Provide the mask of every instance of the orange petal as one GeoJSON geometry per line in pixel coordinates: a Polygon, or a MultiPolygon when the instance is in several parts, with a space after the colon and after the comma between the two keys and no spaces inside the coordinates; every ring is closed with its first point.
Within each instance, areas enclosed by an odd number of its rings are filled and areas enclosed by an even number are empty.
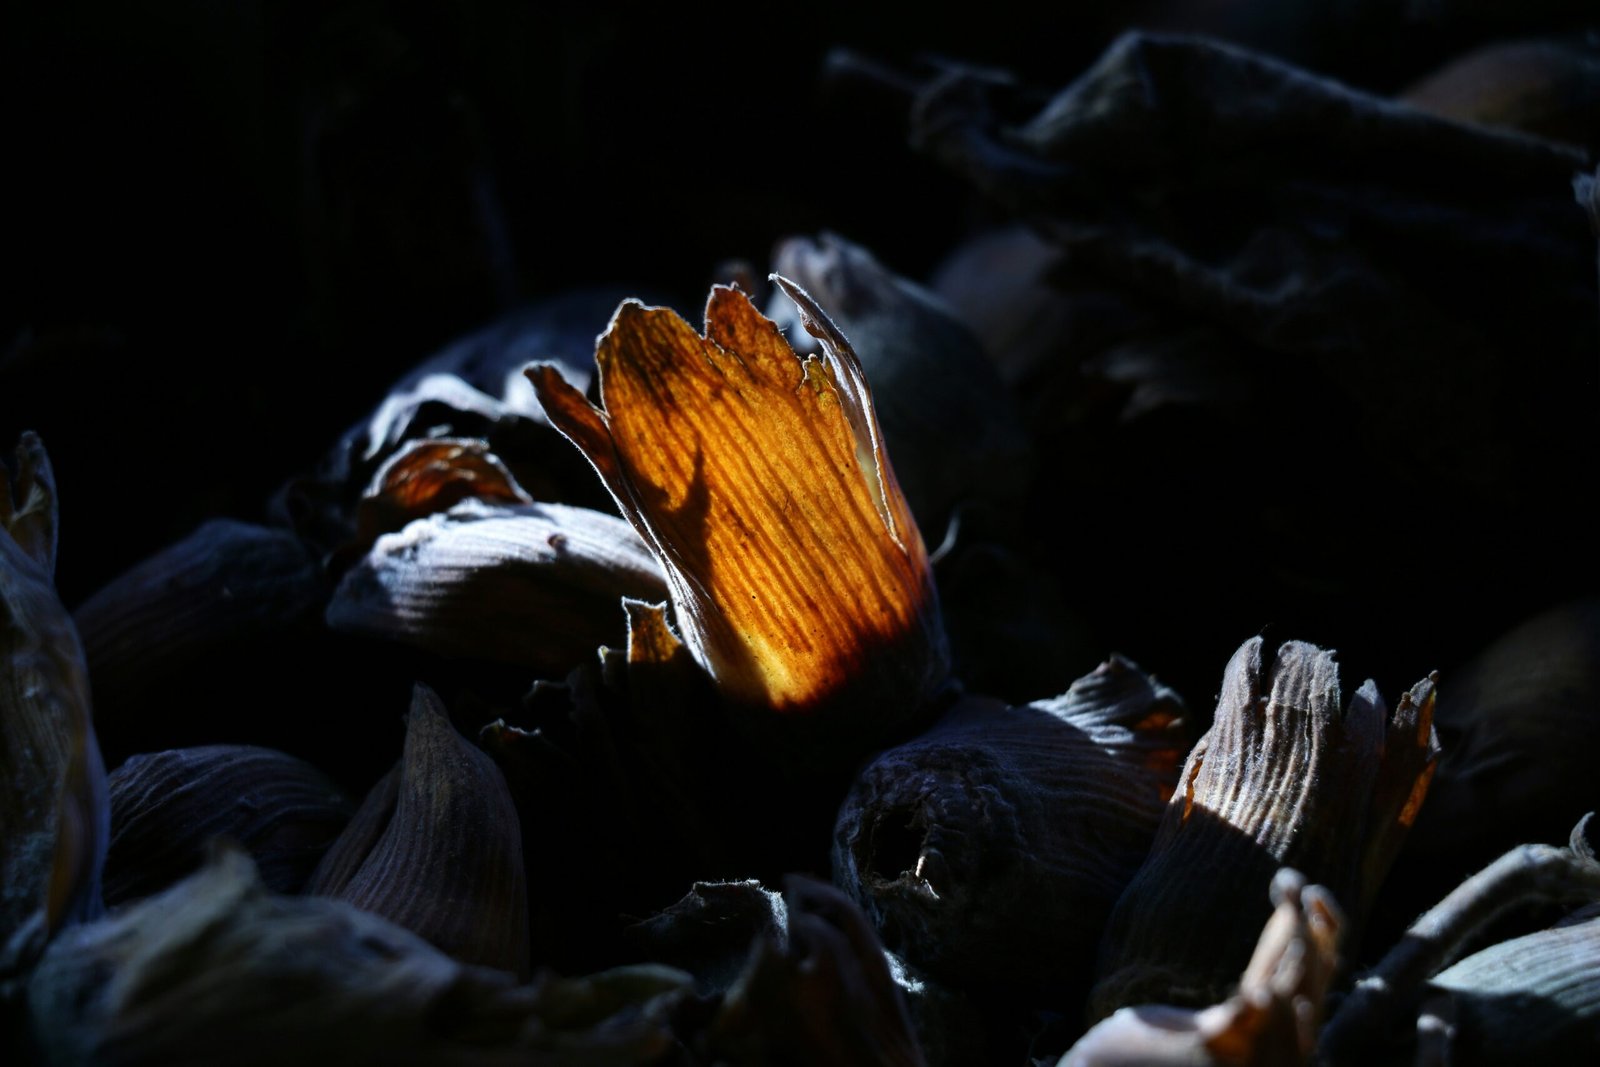
{"type": "Polygon", "coordinates": [[[884,454],[864,376],[849,345],[801,290],[775,278],[797,301],[823,345],[823,358],[798,358],[777,328],[737,289],[716,287],[707,304],[705,337],[670,310],[624,302],[596,350],[603,410],[597,409],[546,364],[528,370],[551,422],[584,450],[624,512],[663,562],[685,645],[728,698],[785,712],[815,712],[843,698],[886,700],[913,711],[946,681],[947,649],[923,544],[884,454]]]}

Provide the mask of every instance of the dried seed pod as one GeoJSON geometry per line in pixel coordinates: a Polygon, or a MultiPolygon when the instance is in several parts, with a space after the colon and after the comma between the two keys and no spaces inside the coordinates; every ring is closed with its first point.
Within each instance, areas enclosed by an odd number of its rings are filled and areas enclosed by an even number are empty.
{"type": "Polygon", "coordinates": [[[1168,805],[1148,858],[1117,903],[1105,932],[1091,1007],[1096,1019],[1126,1005],[1157,1003],[1200,1007],[1226,998],[1265,914],[1249,902],[1265,889],[1280,866],[1291,865],[1330,890],[1355,925],[1422,802],[1438,748],[1431,729],[1432,680],[1420,682],[1389,716],[1373,682],[1365,683],[1342,712],[1338,670],[1332,653],[1298,641],[1283,644],[1270,664],[1263,663],[1261,638],[1252,638],[1235,653],[1226,671],[1213,726],[1190,753],[1182,774],[1182,786],[1168,805]]]}
{"type": "Polygon", "coordinates": [[[52,471],[40,440],[24,433],[17,447],[17,470],[14,478],[0,463],[0,979],[25,964],[65,922],[94,917],[101,908],[100,878],[107,836],[104,768],[92,722],[87,673],[77,631],[55,591],[53,576],[57,539],[57,505],[52,471]]]}
{"type": "Polygon", "coordinates": [[[866,910],[891,950],[934,975],[963,985],[1069,983],[1086,971],[1105,918],[1148,851],[1186,745],[1180,699],[1130,663],[1115,656],[1058,698],[1016,708],[978,697],[961,701],[925,734],[879,755],[862,771],[841,807],[834,834],[834,879],[866,910]]]}
{"type": "Polygon", "coordinates": [[[303,761],[278,751],[251,746],[219,745],[134,756],[109,776],[111,835],[105,870],[105,903],[113,906],[157,892],[192,872],[203,861],[210,838],[223,835],[250,852],[265,887],[279,893],[296,893],[350,818],[355,807],[323,773],[303,761]]]}
{"type": "Polygon", "coordinates": [[[401,641],[442,655],[494,660],[560,674],[592,656],[597,646],[620,638],[618,600],[630,596],[660,599],[667,592],[656,561],[625,522],[603,513],[556,504],[498,508],[467,500],[445,513],[412,522],[400,532],[379,537],[365,557],[345,574],[326,609],[327,624],[335,630],[401,641]]]}
{"type": "Polygon", "coordinates": [[[799,305],[807,328],[822,344],[822,357],[802,361],[742,292],[717,286],[707,302],[704,336],[670,311],[624,302],[596,349],[603,410],[596,408],[547,364],[528,370],[548,417],[579,447],[663,566],[684,643],[750,732],[775,738],[769,748],[808,768],[845,766],[915,718],[949,684],[948,650],[923,542],[888,460],[861,364],[842,335],[804,292],[776,274],[773,280],[799,305]]]}
{"type": "Polygon", "coordinates": [[[743,974],[728,993],[703,1038],[707,1058],[719,1061],[773,1064],[920,1065],[925,1062],[912,1032],[905,1006],[871,926],[850,900],[830,885],[792,875],[785,883],[786,924],[781,934],[766,934],[756,941],[743,974]]]}
{"type": "MultiPolygon", "coordinates": [[[[921,528],[942,531],[956,506],[978,498],[1010,504],[1022,495],[1031,475],[1032,460],[1015,405],[976,338],[931,293],[886,269],[865,249],[830,233],[814,239],[790,238],[780,244],[773,258],[773,270],[797,283],[825,307],[851,342],[872,390],[886,448],[895,459],[895,473],[921,528]]],[[[802,354],[817,347],[803,332],[786,297],[778,299],[770,310],[780,324],[793,323],[791,342],[802,354]]]]}
{"type": "Polygon", "coordinates": [[[28,1009],[39,1061],[53,1064],[190,1065],[222,1063],[261,1065],[319,1061],[336,1049],[341,1062],[360,1064],[455,1064],[464,1067],[651,1062],[676,1044],[667,1020],[691,994],[689,976],[661,968],[642,968],[518,987],[504,971],[458,963],[406,929],[338,900],[275,896],[262,888],[245,853],[221,844],[201,871],[163,893],[57,939],[29,980],[28,1009]]]}
{"type": "Polygon", "coordinates": [[[1121,1008],[1091,1029],[1060,1061],[1059,1067],[1235,1067],[1244,1063],[1290,1067],[1310,1063],[1326,996],[1337,970],[1342,916],[1331,895],[1319,886],[1307,886],[1297,871],[1284,867],[1274,878],[1270,889],[1273,908],[1234,994],[1215,1006],[1197,1010],[1151,1005],[1121,1008]]]}
{"type": "MultiPolygon", "coordinates": [[[[529,967],[528,907],[519,819],[503,777],[490,758],[466,741],[451,725],[437,696],[419,684],[414,693],[393,813],[357,869],[347,875],[352,849],[336,842],[308,883],[308,891],[336,897],[402,925],[459,959],[527,975],[529,967]]],[[[347,830],[353,839],[368,840],[382,808],[383,782],[347,830]]]]}

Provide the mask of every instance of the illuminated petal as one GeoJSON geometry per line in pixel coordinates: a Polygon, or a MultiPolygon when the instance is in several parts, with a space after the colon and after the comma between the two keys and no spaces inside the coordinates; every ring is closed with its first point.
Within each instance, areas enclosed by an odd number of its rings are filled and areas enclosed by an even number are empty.
{"type": "Polygon", "coordinates": [[[924,546],[883,450],[866,380],[850,346],[804,292],[777,276],[774,280],[800,305],[808,329],[822,342],[820,357],[798,358],[776,327],[739,290],[717,287],[708,300],[704,337],[672,311],[625,301],[599,342],[597,354],[603,410],[594,407],[547,364],[528,370],[550,420],[587,455],[626,515],[662,561],[685,644],[729,699],[786,713],[816,713],[873,703],[878,724],[905,719],[945,683],[948,671],[946,645],[924,546]]]}

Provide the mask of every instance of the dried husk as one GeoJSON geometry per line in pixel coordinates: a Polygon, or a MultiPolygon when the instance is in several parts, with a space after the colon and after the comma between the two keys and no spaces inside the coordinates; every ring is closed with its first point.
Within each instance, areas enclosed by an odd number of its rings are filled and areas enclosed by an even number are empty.
{"type": "Polygon", "coordinates": [[[667,590],[656,561],[626,522],[600,512],[557,504],[491,506],[469,499],[442,513],[412,522],[399,532],[379,537],[362,559],[346,572],[327,607],[326,621],[333,630],[407,643],[443,656],[499,661],[559,676],[593,655],[596,646],[621,638],[619,602],[624,597],[662,598],[667,590]]]}
{"type": "Polygon", "coordinates": [[[29,981],[29,1008],[39,1061],[57,1067],[90,1063],[101,1065],[319,1062],[332,1055],[344,1064],[617,1065],[655,1062],[677,1044],[668,1017],[690,994],[690,977],[665,968],[635,969],[519,987],[504,971],[459,963],[407,930],[341,901],[271,895],[257,880],[247,855],[231,846],[219,846],[202,870],[168,890],[101,922],[75,928],[55,942],[29,981]]]}
{"type": "Polygon", "coordinates": [[[56,490],[48,458],[38,437],[30,433],[20,439],[14,476],[0,463],[0,981],[27,964],[63,924],[96,916],[102,908],[100,880],[107,836],[105,773],[93,725],[87,672],[77,631],[54,589],[53,574],[58,536],[56,490]]]}
{"type": "Polygon", "coordinates": [[[1534,135],[1593,148],[1597,137],[1595,119],[1600,113],[1600,58],[1588,43],[1576,40],[1534,39],[1493,42],[1458,57],[1402,91],[1398,98],[1414,108],[1442,117],[1517,130],[1534,135]]]}
{"type": "Polygon", "coordinates": [[[1433,1017],[1442,1017],[1448,1028],[1448,1050],[1439,1062],[1450,1067],[1516,1062],[1578,1062],[1600,1050],[1600,909],[1590,907],[1555,927],[1496,944],[1454,964],[1429,980],[1428,989],[1445,994],[1445,1004],[1436,999],[1426,1007],[1433,1017]]]}
{"type": "Polygon", "coordinates": [[[871,926],[852,902],[832,886],[794,875],[785,881],[786,921],[782,930],[761,935],[753,946],[745,970],[727,994],[700,1042],[705,1054],[715,1062],[808,1065],[822,1063],[845,1065],[921,1065],[925,1062],[911,1028],[904,1001],[871,926]]]}
{"type": "Polygon", "coordinates": [[[307,884],[307,892],[335,897],[402,925],[459,960],[528,975],[530,960],[527,890],[519,818],[502,774],[491,759],[455,732],[437,696],[419,684],[414,693],[392,814],[358,866],[351,871],[356,846],[371,839],[384,807],[387,782],[380,782],[340,840],[329,851],[307,884]]]}
{"type": "Polygon", "coordinates": [[[834,879],[864,908],[890,949],[934,976],[962,986],[1072,984],[1089,968],[1106,916],[1148,852],[1187,743],[1179,698],[1130,663],[1115,656],[1056,699],[1016,708],[982,698],[964,698],[924,735],[880,754],[861,772],[840,810],[834,837],[834,879]]]}
{"type": "Polygon", "coordinates": [[[1600,599],[1570,602],[1542,612],[1502,635],[1463,667],[1452,671],[1438,702],[1436,722],[1444,752],[1413,836],[1397,862],[1394,882],[1405,889],[1398,901],[1385,900],[1403,923],[1503,852],[1527,841],[1560,842],[1579,814],[1596,806],[1593,753],[1600,744],[1600,599]]]}
{"type": "Polygon", "coordinates": [[[458,438],[432,438],[407,441],[376,470],[356,509],[356,533],[352,548],[365,549],[381,534],[400,529],[412,520],[445,511],[468,498],[492,505],[516,506],[534,503],[500,459],[481,440],[458,438]]]}
{"type": "Polygon", "coordinates": [[[1326,997],[1338,968],[1342,916],[1331,896],[1319,886],[1307,886],[1299,873],[1285,867],[1274,878],[1271,888],[1273,908],[1234,994],[1215,1006],[1197,1010],[1155,1005],[1122,1008],[1092,1028],[1060,1061],[1059,1067],[1290,1067],[1310,1063],[1326,997]]]}
{"type": "Polygon", "coordinates": [[[326,775],[306,762],[274,750],[252,746],[215,745],[134,756],[109,775],[111,833],[104,878],[105,901],[110,907],[157,892],[192,872],[203,861],[211,838],[225,836],[250,853],[264,887],[278,893],[296,893],[348,822],[355,807],[326,775]]]}
{"type": "Polygon", "coordinates": [[[586,465],[546,421],[521,370],[534,360],[555,362],[583,387],[593,374],[593,341],[624,292],[577,291],[556,296],[509,314],[484,329],[455,341],[399,379],[371,414],[347,431],[311,474],[291,480],[276,496],[277,516],[329,554],[360,541],[358,509],[377,473],[411,442],[448,438],[480,440],[534,498],[605,508],[606,496],[597,490],[586,465]]]}
{"type": "Polygon", "coordinates": [[[1226,999],[1266,915],[1260,901],[1278,868],[1289,865],[1329,891],[1356,927],[1422,802],[1438,751],[1431,727],[1433,681],[1419,682],[1390,715],[1370,680],[1341,708],[1339,676],[1333,653],[1299,641],[1282,644],[1271,664],[1263,662],[1261,638],[1253,638],[1237,650],[1226,671],[1213,726],[1190,753],[1147,859],[1117,903],[1105,931],[1091,1003],[1092,1018],[1104,1017],[1119,1007],[1148,1003],[1201,1007],[1226,999]]]}
{"type": "MultiPolygon", "coordinates": [[[[1003,506],[1015,505],[1028,483],[1033,462],[1014,402],[977,340],[931,293],[885,268],[865,249],[832,233],[813,239],[794,237],[781,242],[773,258],[773,270],[797,283],[822,305],[850,340],[872,389],[885,446],[895,460],[895,474],[921,529],[942,531],[959,505],[984,501],[1003,506]]],[[[792,323],[790,342],[803,354],[816,346],[803,332],[787,299],[781,298],[769,309],[775,321],[792,323]]]]}
{"type": "Polygon", "coordinates": [[[206,522],[187,536],[138,563],[85,600],[74,613],[97,694],[98,725],[110,757],[219,740],[292,746],[299,733],[296,711],[308,703],[298,685],[281,684],[283,662],[319,663],[319,612],[329,590],[312,555],[293,532],[226,519],[206,522]],[[261,679],[244,688],[239,683],[244,677],[261,679]],[[230,713],[219,725],[218,708],[230,713]]]}
{"type": "Polygon", "coordinates": [[[681,640],[734,710],[733,722],[804,773],[827,773],[847,766],[922,715],[949,684],[949,656],[926,550],[889,463],[861,364],[848,342],[809,296],[776,274],[772,279],[799,307],[807,329],[821,344],[821,356],[802,360],[741,291],[715,286],[707,302],[703,335],[673,312],[629,301],[620,306],[597,348],[602,408],[597,408],[547,364],[528,371],[548,416],[585,455],[665,571],[681,640]]]}

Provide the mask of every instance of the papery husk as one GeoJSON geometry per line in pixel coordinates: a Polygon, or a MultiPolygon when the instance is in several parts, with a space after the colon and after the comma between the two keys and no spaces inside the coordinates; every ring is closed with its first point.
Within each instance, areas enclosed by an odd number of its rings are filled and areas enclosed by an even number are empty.
{"type": "Polygon", "coordinates": [[[369,415],[347,431],[311,473],[291,480],[275,497],[277,517],[328,553],[360,541],[358,510],[378,471],[411,442],[448,438],[480,440],[534,499],[605,508],[606,496],[595,487],[586,465],[546,421],[521,370],[535,359],[558,363],[569,376],[585,385],[593,373],[593,342],[618,301],[629,294],[610,290],[567,292],[510,313],[487,327],[450,344],[403,376],[369,415]]]}
{"type": "MultiPolygon", "coordinates": [[[[872,389],[885,446],[895,460],[895,473],[921,529],[942,532],[957,506],[981,500],[1014,507],[1029,482],[1033,461],[1013,400],[975,337],[928,291],[882,266],[867,249],[829,233],[814,239],[794,237],[782,241],[773,256],[773,271],[794,280],[824,307],[851,342],[872,389]]],[[[790,342],[803,353],[816,345],[802,330],[787,298],[779,298],[770,309],[775,321],[792,323],[790,342]]]]}
{"type": "MultiPolygon", "coordinates": [[[[342,840],[334,844],[307,884],[307,892],[332,896],[395,922],[464,962],[499,968],[526,977],[530,964],[527,887],[518,814],[501,773],[490,758],[455,732],[437,696],[419,684],[414,693],[393,812],[357,868],[351,871],[354,849],[342,840]]],[[[369,840],[382,815],[386,785],[382,781],[346,832],[356,844],[369,840]]]]}
{"type": "Polygon", "coordinates": [[[110,907],[159,891],[192,872],[203,861],[211,838],[225,836],[250,853],[264,887],[279,894],[297,892],[350,819],[355,807],[326,775],[304,761],[274,750],[252,746],[216,745],[134,756],[109,775],[111,834],[104,876],[105,901],[110,907]]]}
{"type": "Polygon", "coordinates": [[[1444,1004],[1435,999],[1424,1003],[1428,1014],[1447,1023],[1449,1048],[1438,1062],[1449,1067],[1517,1062],[1580,1062],[1600,1051],[1600,908],[1591,906],[1556,927],[1496,944],[1454,964],[1429,980],[1428,989],[1444,994],[1444,1004]]]}
{"type": "Polygon", "coordinates": [[[0,463],[0,985],[31,961],[49,938],[70,922],[94,918],[102,908],[100,881],[107,837],[105,773],[93,725],[88,678],[78,634],[54,587],[53,574],[58,536],[56,491],[49,461],[39,438],[29,432],[19,440],[15,476],[0,463]]]}
{"type": "Polygon", "coordinates": [[[783,930],[757,938],[744,972],[727,994],[699,1043],[705,1054],[715,1062],[780,1064],[898,1065],[904,1067],[924,1064],[903,1000],[870,924],[849,899],[830,885],[794,875],[785,882],[786,923],[783,930]]]}
{"type": "Polygon", "coordinates": [[[1326,998],[1338,968],[1342,916],[1331,896],[1322,887],[1306,885],[1300,873],[1285,867],[1274,877],[1271,888],[1273,908],[1234,994],[1215,1006],[1197,1010],[1155,1005],[1124,1007],[1093,1027],[1060,1061],[1059,1067],[1291,1067],[1310,1064],[1326,998]]]}
{"type": "Polygon", "coordinates": [[[30,979],[27,999],[39,1059],[53,1067],[80,1064],[279,1064],[336,1058],[342,1063],[495,1065],[624,1064],[656,1062],[676,1045],[668,1020],[673,1008],[690,996],[690,978],[663,967],[519,985],[503,971],[459,963],[407,930],[341,901],[272,895],[261,886],[245,853],[221,844],[201,871],[163,893],[99,923],[78,927],[57,940],[30,979]]]}
{"type": "Polygon", "coordinates": [[[964,698],[922,736],[880,754],[862,771],[840,810],[834,837],[834,877],[870,917],[891,950],[934,976],[963,986],[1073,984],[1088,968],[1106,916],[1148,852],[1187,743],[1179,697],[1124,660],[1114,657],[1056,699],[1016,708],[983,698],[964,698]]]}
{"type": "Polygon", "coordinates": [[[363,558],[346,572],[328,605],[325,618],[333,630],[411,644],[443,656],[499,661],[559,676],[592,655],[597,646],[622,637],[618,604],[623,597],[662,598],[667,588],[655,560],[627,523],[604,513],[557,504],[493,506],[467,500],[441,514],[414,521],[399,532],[379,537],[363,558]]]}
{"type": "Polygon", "coordinates": [[[837,772],[924,715],[949,686],[949,654],[925,547],[885,452],[865,375],[849,343],[809,295],[775,274],[771,279],[799,306],[806,328],[820,343],[820,356],[802,360],[743,292],[718,286],[707,300],[703,334],[670,310],[624,301],[597,346],[602,407],[597,407],[547,364],[528,369],[546,413],[585,455],[665,571],[679,634],[691,657],[710,675],[737,726],[801,777],[837,772]]]}
{"type": "Polygon", "coordinates": [[[504,770],[523,819],[525,854],[550,867],[582,870],[582,877],[533,879],[531,901],[534,941],[548,951],[551,964],[564,971],[586,970],[616,959],[641,959],[634,922],[682,903],[684,886],[707,880],[773,879],[796,867],[818,869],[826,864],[831,811],[844,785],[835,779],[794,782],[783,775],[770,754],[753,745],[728,723],[713,686],[670,627],[667,605],[624,601],[629,638],[626,650],[604,649],[598,662],[574,670],[564,685],[537,685],[516,722],[494,722],[481,733],[481,743],[504,770]]]}
{"type": "Polygon", "coordinates": [[[1444,751],[1413,837],[1397,861],[1394,881],[1401,895],[1383,903],[1403,923],[1506,850],[1528,841],[1562,842],[1575,817],[1598,804],[1592,754],[1600,744],[1600,599],[1570,602],[1540,613],[1503,634],[1464,666],[1453,671],[1439,699],[1436,723],[1444,751]]]}
{"type": "Polygon", "coordinates": [[[285,744],[294,732],[279,721],[252,722],[248,711],[271,706],[274,720],[294,721],[293,711],[305,701],[273,700],[285,690],[273,684],[252,684],[247,692],[238,692],[241,677],[279,677],[285,661],[307,662],[317,653],[318,613],[328,589],[307,547],[292,532],[226,519],[205,522],[187,536],[133,566],[80,604],[74,614],[98,697],[99,721],[108,753],[114,757],[214,740],[285,744]],[[227,707],[232,717],[219,729],[218,708],[227,707]]]}
{"type": "Polygon", "coordinates": [[[1282,644],[1271,664],[1263,663],[1261,638],[1252,638],[1236,652],[1225,673],[1213,727],[1191,751],[1147,859],[1116,904],[1103,938],[1090,1016],[1100,1019],[1120,1007],[1148,1003],[1201,1007],[1226,999],[1266,913],[1260,901],[1278,868],[1291,865],[1331,893],[1355,928],[1422,802],[1438,751],[1431,727],[1433,682],[1425,679],[1401,700],[1391,717],[1370,680],[1342,708],[1338,668],[1333,653],[1299,641],[1282,644]]]}

